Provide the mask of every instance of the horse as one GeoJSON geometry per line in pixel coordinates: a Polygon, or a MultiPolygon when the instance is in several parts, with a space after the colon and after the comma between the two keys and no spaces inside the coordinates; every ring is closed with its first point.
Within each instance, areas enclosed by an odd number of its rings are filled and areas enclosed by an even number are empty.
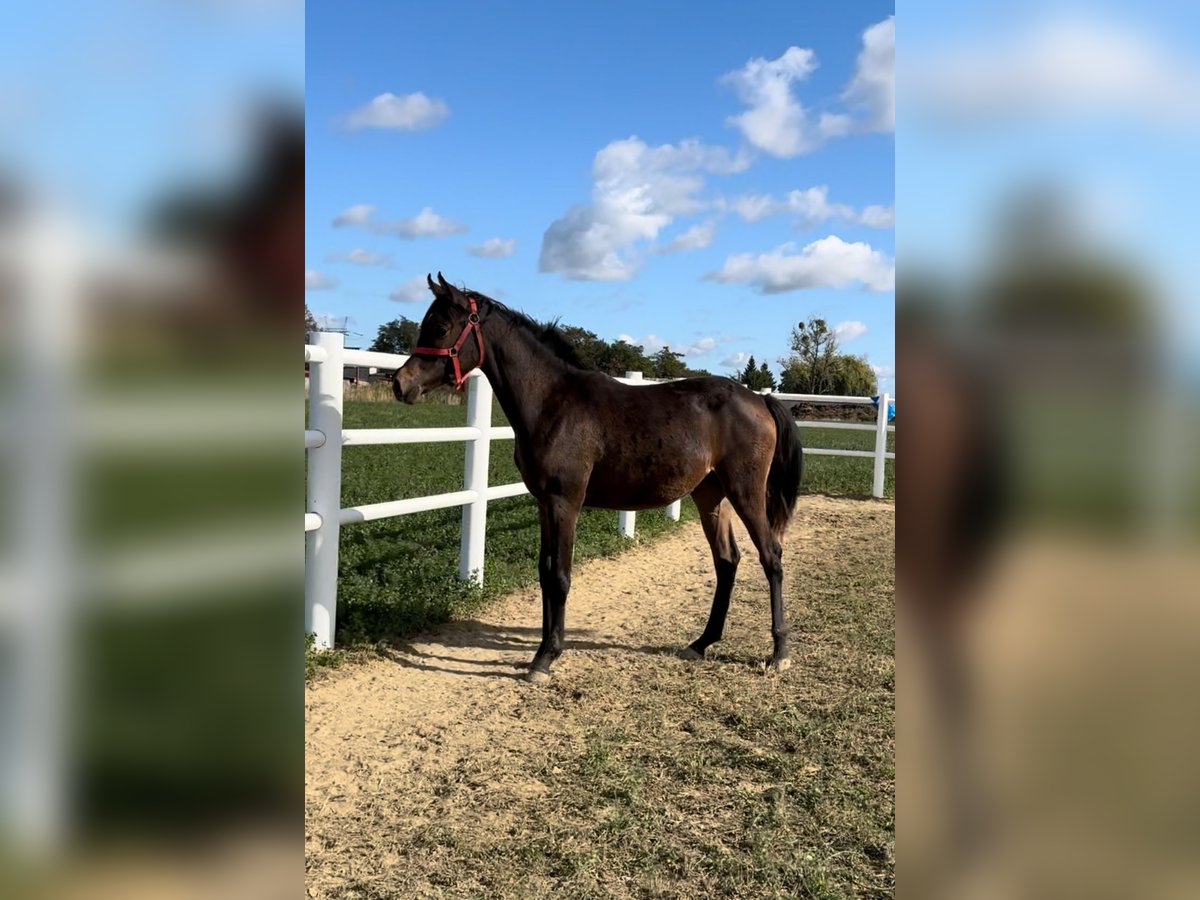
{"type": "Polygon", "coordinates": [[[802,477],[803,455],[795,422],[781,402],[722,377],[698,377],[641,386],[626,385],[584,364],[562,333],[475,291],[454,287],[439,274],[426,280],[434,298],[421,323],[416,345],[392,379],[396,400],[412,405],[425,392],[447,385],[461,391],[468,375],[477,368],[487,377],[515,435],[515,461],[523,481],[539,506],[541,535],[538,569],[542,596],[542,639],[525,677],[535,683],[549,682],[551,666],[562,653],[577,520],[582,506],[631,511],[666,506],[688,493],[694,498],[715,565],[716,586],[707,625],[699,637],[679,653],[686,659],[702,659],[708,647],[722,638],[740,555],[734,539],[732,512],[743,520],[769,583],[773,650],[767,666],[780,673],[790,666],[783,600],[783,573],[780,542],[793,515],[802,477]]]}

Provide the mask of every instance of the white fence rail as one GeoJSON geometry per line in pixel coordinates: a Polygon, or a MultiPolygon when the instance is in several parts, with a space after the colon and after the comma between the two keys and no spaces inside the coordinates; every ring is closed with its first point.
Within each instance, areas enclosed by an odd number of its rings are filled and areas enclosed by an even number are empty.
{"type": "MultiPolygon", "coordinates": [[[[467,382],[467,425],[463,427],[383,429],[343,429],[343,371],[345,366],[371,366],[388,370],[400,367],[408,357],[345,348],[342,334],[319,332],[308,335],[313,344],[305,344],[304,357],[309,366],[309,414],[304,436],[308,462],[305,519],[305,630],[314,635],[316,647],[331,648],[335,632],[339,534],[341,526],[438,509],[462,507],[459,577],[482,582],[485,554],[487,505],[491,501],[528,493],[523,482],[492,486],[487,483],[491,442],[515,439],[512,427],[492,427],[493,390],[481,372],[472,372],[467,382]],[[342,447],[432,442],[466,442],[463,490],[437,495],[341,508],[342,447]]],[[[802,427],[824,427],[876,431],[875,451],[805,449],[805,453],[873,458],[875,462],[873,495],[883,496],[884,461],[895,456],[886,450],[887,419],[888,395],[880,397],[876,424],[830,423],[797,423],[802,427]]],[[[870,397],[830,397],[822,395],[776,394],[781,400],[873,404],[870,397]]],[[[634,537],[637,515],[632,511],[618,512],[618,528],[623,537],[634,537]]],[[[678,521],[682,502],[678,500],[666,508],[668,517],[678,521]]],[[[622,382],[648,384],[639,372],[628,372],[622,382]]]]}
{"type": "MultiPolygon", "coordinates": [[[[878,397],[875,424],[813,421],[797,423],[799,428],[830,429],[873,431],[876,437],[873,451],[812,448],[805,447],[805,455],[821,455],[869,458],[874,461],[873,472],[872,497],[881,498],[884,494],[886,460],[895,458],[895,453],[887,450],[887,432],[895,432],[895,425],[888,425],[888,409],[894,398],[885,393],[878,397]]],[[[773,396],[783,401],[848,405],[872,405],[877,403],[873,397],[834,396],[774,392],[773,396]]]]}

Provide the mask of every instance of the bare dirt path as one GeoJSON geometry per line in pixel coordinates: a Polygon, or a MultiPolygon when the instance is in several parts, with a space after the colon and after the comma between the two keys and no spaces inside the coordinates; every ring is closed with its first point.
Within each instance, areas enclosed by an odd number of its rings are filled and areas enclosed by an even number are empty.
{"type": "Polygon", "coordinates": [[[891,876],[892,590],[893,504],[805,496],[785,547],[785,593],[795,666],[782,676],[764,672],[770,644],[767,584],[744,532],[738,534],[743,557],[724,640],[699,664],[672,656],[703,629],[714,583],[710,552],[697,523],[646,546],[577,566],[567,610],[567,646],[549,686],[530,685],[520,677],[540,638],[540,602],[535,588],[511,595],[476,616],[387,650],[379,659],[331,672],[306,690],[306,854],[310,897],[539,896],[557,889],[571,896],[693,896],[699,888],[723,895],[795,896],[809,878],[812,896],[886,895],[891,876]],[[827,738],[835,735],[855,771],[830,773],[831,778],[865,778],[873,787],[855,805],[867,818],[845,823],[856,858],[820,831],[786,834],[790,816],[811,819],[821,796],[827,738]],[[761,839],[746,836],[761,813],[786,833],[761,839]]]}

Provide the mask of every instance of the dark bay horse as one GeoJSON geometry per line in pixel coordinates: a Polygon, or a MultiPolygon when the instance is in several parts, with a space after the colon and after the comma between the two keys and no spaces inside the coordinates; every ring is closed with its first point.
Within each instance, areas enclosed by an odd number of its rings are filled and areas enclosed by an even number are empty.
{"type": "Polygon", "coordinates": [[[437,282],[427,278],[434,300],[421,323],[417,347],[393,378],[396,399],[412,404],[426,391],[445,384],[461,388],[469,371],[481,367],[515,432],[515,461],[525,484],[539,505],[541,525],[539,573],[543,599],[542,640],[529,668],[530,681],[548,681],[550,665],[561,655],[577,519],[582,506],[630,510],[664,507],[689,492],[694,499],[714,558],[717,582],[707,627],[680,655],[697,660],[722,636],[739,558],[730,513],[741,517],[757,550],[770,586],[773,643],[772,667],[781,671],[790,665],[782,593],[781,538],[792,516],[801,480],[802,452],[793,418],[779,402],[721,377],[701,377],[644,386],[626,385],[581,363],[571,346],[553,326],[541,325],[481,294],[452,286],[439,273],[437,282]]]}

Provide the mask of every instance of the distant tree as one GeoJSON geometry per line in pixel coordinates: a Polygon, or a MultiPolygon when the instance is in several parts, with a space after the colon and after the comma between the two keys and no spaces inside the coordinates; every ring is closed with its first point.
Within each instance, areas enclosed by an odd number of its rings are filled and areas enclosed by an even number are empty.
{"type": "Polygon", "coordinates": [[[685,364],[684,355],[665,346],[649,357],[645,352],[644,347],[619,340],[610,343],[589,330],[574,325],[558,325],[559,330],[565,339],[571,344],[582,361],[587,365],[611,375],[620,377],[629,371],[638,371],[650,378],[680,378],[710,375],[708,371],[691,369],[685,364]]]}
{"type": "Polygon", "coordinates": [[[1154,330],[1152,292],[1144,279],[1118,258],[1080,240],[1074,217],[1078,205],[1062,187],[1034,183],[1011,194],[999,213],[993,241],[995,247],[990,262],[974,290],[979,302],[979,326],[989,333],[1051,335],[1076,338],[1104,335],[1127,341],[1146,341],[1154,330]]]}
{"type": "Polygon", "coordinates": [[[652,357],[652,377],[665,379],[687,377],[690,373],[682,354],[664,346],[652,357]]]}
{"type": "Polygon", "coordinates": [[[758,381],[761,387],[775,390],[777,386],[776,380],[773,374],[765,361],[760,366],[758,373],[758,381]]]}
{"type": "Polygon", "coordinates": [[[748,360],[745,367],[737,378],[740,383],[748,386],[751,380],[755,379],[755,373],[757,369],[756,363],[752,354],[748,360]]]}
{"type": "Polygon", "coordinates": [[[640,345],[632,345],[621,339],[607,346],[602,356],[599,367],[602,371],[615,376],[622,376],[628,371],[636,371],[646,373],[653,371],[653,362],[644,354],[644,348],[640,345]]]}
{"type": "Polygon", "coordinates": [[[877,376],[865,356],[854,356],[847,354],[840,354],[836,359],[834,378],[835,393],[853,396],[871,396],[876,394],[878,390],[877,376]]]}
{"type": "Polygon", "coordinates": [[[782,373],[780,390],[786,393],[825,393],[834,395],[871,396],[877,392],[877,379],[874,371],[864,357],[839,353],[831,362],[825,377],[821,382],[827,389],[815,392],[809,388],[815,381],[806,363],[795,357],[790,359],[782,373]]]}
{"type": "Polygon", "coordinates": [[[593,368],[601,369],[608,349],[608,344],[592,332],[577,326],[560,326],[559,329],[567,341],[572,344],[581,360],[593,368]]]}
{"type": "Polygon", "coordinates": [[[752,390],[759,391],[766,389],[773,389],[777,386],[775,379],[765,362],[760,365],[756,363],[755,359],[752,355],[748,360],[746,365],[737,379],[741,383],[752,390]]]}
{"type": "Polygon", "coordinates": [[[406,354],[416,345],[420,324],[403,316],[380,326],[376,337],[370,348],[371,351],[396,354],[406,354]]]}
{"type": "Polygon", "coordinates": [[[791,338],[792,356],[781,360],[781,364],[790,377],[786,380],[792,390],[785,388],[786,392],[821,394],[840,393],[832,389],[838,348],[836,336],[823,318],[813,316],[793,328],[791,338]]]}
{"type": "Polygon", "coordinates": [[[318,331],[319,327],[315,318],[309,308],[305,304],[305,332],[310,333],[318,331]]]}

